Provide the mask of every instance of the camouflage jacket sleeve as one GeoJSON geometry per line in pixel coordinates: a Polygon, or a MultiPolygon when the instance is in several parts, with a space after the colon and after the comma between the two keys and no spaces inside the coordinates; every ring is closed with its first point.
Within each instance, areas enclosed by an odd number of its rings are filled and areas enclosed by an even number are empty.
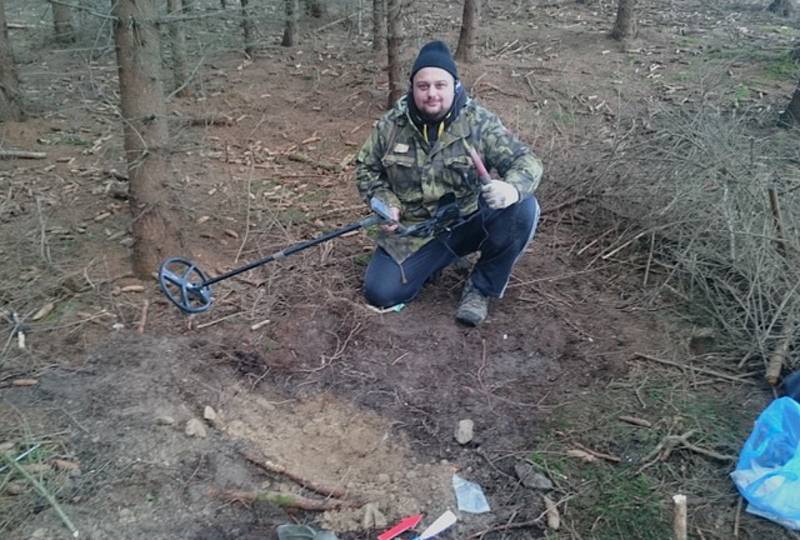
{"type": "Polygon", "coordinates": [[[391,188],[386,176],[382,161],[387,144],[387,140],[394,125],[390,112],[381,119],[373,130],[369,138],[358,153],[356,160],[356,182],[359,193],[363,200],[369,204],[369,200],[373,197],[377,197],[389,205],[402,209],[401,203],[391,188]]]}
{"type": "Polygon", "coordinates": [[[503,180],[515,186],[523,198],[533,194],[539,184],[543,171],[542,163],[533,153],[529,147],[522,142],[506,128],[495,114],[482,107],[477,106],[479,151],[484,159],[487,170],[495,169],[503,180]]]}

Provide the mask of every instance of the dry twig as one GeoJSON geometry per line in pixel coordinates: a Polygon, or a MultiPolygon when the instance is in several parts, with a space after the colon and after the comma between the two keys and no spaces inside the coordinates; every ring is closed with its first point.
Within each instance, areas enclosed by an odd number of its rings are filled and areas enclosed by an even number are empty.
{"type": "Polygon", "coordinates": [[[260,456],[256,452],[249,450],[245,450],[241,452],[247,460],[264,469],[270,472],[285,476],[305,488],[325,496],[339,498],[344,498],[347,496],[345,491],[341,488],[323,485],[302,477],[299,475],[290,471],[285,467],[260,456]]]}
{"type": "Polygon", "coordinates": [[[223,499],[229,502],[236,502],[247,505],[260,501],[267,502],[283,508],[295,508],[308,511],[318,511],[322,512],[344,508],[357,508],[361,504],[338,500],[318,500],[281,492],[271,491],[253,491],[218,489],[209,490],[210,495],[223,499]]]}
{"type": "Polygon", "coordinates": [[[695,372],[731,381],[752,385],[758,385],[755,381],[720,372],[715,370],[682,364],[672,361],[655,357],[637,352],[634,356],[659,363],[683,369],[689,369],[695,372]]]}

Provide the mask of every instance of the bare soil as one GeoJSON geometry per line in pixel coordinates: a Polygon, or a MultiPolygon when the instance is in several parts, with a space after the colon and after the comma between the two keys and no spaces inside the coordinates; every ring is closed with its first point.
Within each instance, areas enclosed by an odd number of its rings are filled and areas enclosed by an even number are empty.
{"type": "MultiPolygon", "coordinates": [[[[796,34],[786,21],[745,3],[685,1],[641,4],[641,37],[622,45],[607,38],[615,8],[611,3],[487,3],[478,64],[460,67],[467,86],[543,157],[547,171],[539,197],[545,213],[535,240],[517,267],[505,298],[494,303],[487,323],[473,330],[456,325],[452,317],[465,275],[450,269],[400,313],[375,314],[361,300],[360,281],[372,247],[364,235],[352,235],[215,285],[215,305],[209,312],[187,318],[162,296],[155,281],[140,283],[129,275],[129,225],[113,51],[92,59],[82,52],[55,52],[44,30],[12,30],[12,43],[22,43],[20,73],[33,114],[26,122],[0,124],[0,147],[48,152],[45,160],[0,162],[0,284],[3,310],[20,314],[27,331],[26,349],[19,349],[10,323],[0,361],[0,441],[11,442],[16,453],[39,444],[27,462],[87,538],[270,538],[279,523],[298,522],[336,531],[343,538],[369,538],[404,516],[423,512],[426,524],[456,503],[450,481],[454,472],[481,485],[492,506],[491,514],[459,514],[459,524],[441,538],[668,538],[672,494],[689,493],[692,536],[710,538],[767,538],[789,537],[784,530],[737,511],[738,496],[726,476],[733,466],[685,450],[637,475],[643,460],[663,436],[698,428],[701,445],[733,455],[770,394],[759,386],[735,384],[659,365],[636,354],[686,360],[691,327],[680,319],[676,298],[643,285],[643,267],[622,259],[599,260],[608,223],[592,202],[574,199],[585,180],[578,173],[594,166],[591,145],[613,136],[622,117],[647,121],[652,105],[687,106],[699,99],[717,99],[721,108],[733,107],[737,80],[752,90],[737,98],[769,112],[788,102],[793,82],[764,75],[764,67],[736,52],[744,39],[758,50],[776,51],[796,34]],[[324,500],[323,496],[244,458],[250,451],[312,482],[342,488],[353,507],[314,513],[257,502],[248,505],[220,496],[220,490],[273,490],[324,500]],[[559,503],[563,527],[547,533],[542,492],[522,486],[513,468],[530,463],[556,483],[550,498],[559,503]],[[731,51],[722,79],[711,98],[705,85],[714,51],[731,51]],[[475,439],[464,446],[454,441],[454,430],[462,418],[475,422],[475,439]],[[585,463],[566,451],[582,448],[621,459],[585,463]],[[651,421],[651,429],[620,424],[621,414],[651,421]],[[206,428],[205,437],[186,435],[187,424],[195,418],[206,428]],[[378,522],[364,523],[365,503],[378,506],[378,522]],[[52,302],[52,311],[35,321],[35,312],[52,302]],[[58,467],[56,459],[79,465],[77,471],[58,467]],[[217,417],[205,420],[204,408],[212,407],[217,417]]],[[[175,211],[190,250],[187,254],[212,276],[366,215],[353,186],[353,157],[384,108],[387,82],[383,58],[338,24],[287,50],[268,45],[252,58],[213,49],[196,75],[193,97],[170,100],[173,188],[181,204],[175,211]],[[187,121],[209,114],[227,116],[226,124],[187,121]]],[[[7,538],[67,538],[68,532],[47,502],[8,470],[0,474],[0,533],[7,538]]],[[[418,38],[442,35],[455,44],[461,7],[451,1],[412,29],[405,57],[412,58],[418,38]]],[[[35,21],[46,3],[8,2],[10,22],[35,21]]],[[[304,18],[306,29],[325,23],[304,18]]]]}

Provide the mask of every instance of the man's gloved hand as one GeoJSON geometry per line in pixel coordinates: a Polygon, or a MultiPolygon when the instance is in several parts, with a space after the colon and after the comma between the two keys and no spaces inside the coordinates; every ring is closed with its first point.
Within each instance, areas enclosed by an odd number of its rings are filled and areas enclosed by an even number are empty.
{"type": "Polygon", "coordinates": [[[520,197],[518,190],[510,183],[499,180],[492,180],[488,183],[481,186],[482,196],[490,208],[495,209],[503,209],[517,202],[520,197]]]}

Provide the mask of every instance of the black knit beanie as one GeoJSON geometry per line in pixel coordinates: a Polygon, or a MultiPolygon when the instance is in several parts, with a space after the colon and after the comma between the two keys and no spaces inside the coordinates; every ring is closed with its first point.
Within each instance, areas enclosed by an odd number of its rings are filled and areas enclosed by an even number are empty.
{"type": "Polygon", "coordinates": [[[442,41],[436,40],[428,43],[422,47],[415,61],[412,69],[410,78],[412,79],[417,72],[426,67],[435,67],[443,69],[451,74],[458,81],[458,74],[455,62],[446,44],[442,41]]]}

